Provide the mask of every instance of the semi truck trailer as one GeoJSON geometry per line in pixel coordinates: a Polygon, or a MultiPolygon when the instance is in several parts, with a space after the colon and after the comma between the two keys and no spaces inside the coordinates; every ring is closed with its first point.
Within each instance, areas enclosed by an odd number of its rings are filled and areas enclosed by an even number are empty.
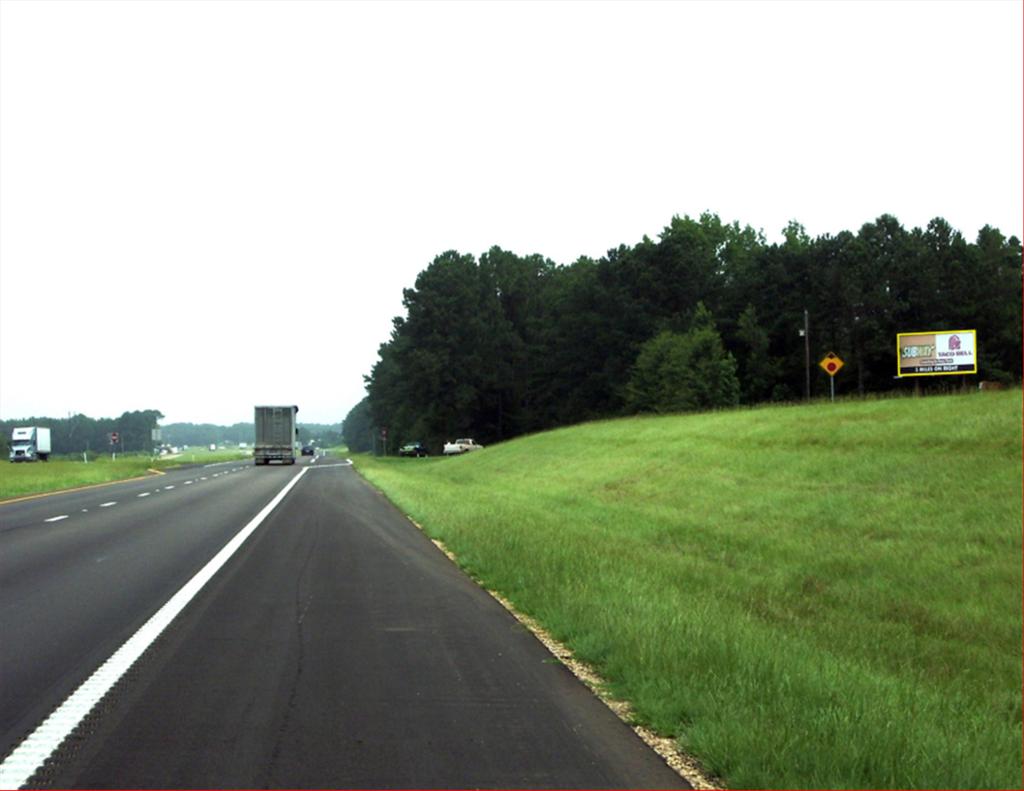
{"type": "Polygon", "coordinates": [[[10,444],[9,458],[11,462],[47,461],[51,451],[51,440],[50,429],[46,427],[14,427],[12,433],[10,444]]]}
{"type": "Polygon", "coordinates": [[[264,465],[276,460],[285,464],[295,464],[296,447],[298,435],[297,420],[298,406],[255,406],[255,428],[254,465],[264,465]]]}

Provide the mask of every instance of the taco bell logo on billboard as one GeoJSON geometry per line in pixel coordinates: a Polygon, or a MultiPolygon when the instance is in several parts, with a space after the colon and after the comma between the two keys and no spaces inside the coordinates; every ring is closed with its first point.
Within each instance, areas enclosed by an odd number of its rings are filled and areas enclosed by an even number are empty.
{"type": "Polygon", "coordinates": [[[976,343],[976,330],[959,330],[955,331],[918,332],[898,333],[897,341],[898,376],[915,376],[961,374],[977,374],[976,343]]]}

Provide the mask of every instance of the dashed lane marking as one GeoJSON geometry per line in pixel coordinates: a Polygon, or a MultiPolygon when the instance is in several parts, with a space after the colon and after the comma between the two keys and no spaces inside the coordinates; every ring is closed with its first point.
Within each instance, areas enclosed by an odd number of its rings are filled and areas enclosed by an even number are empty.
{"type": "Polygon", "coordinates": [[[0,788],[17,789],[24,785],[117,682],[267,517],[302,477],[308,468],[302,468],[252,520],[248,523],[190,580],[176,593],[131,637],[0,763],[0,788]]]}
{"type": "Polygon", "coordinates": [[[117,504],[117,501],[110,501],[105,503],[101,503],[99,507],[104,508],[111,507],[117,504]]]}
{"type": "MultiPolygon", "coordinates": [[[[139,476],[125,479],[56,490],[48,492],[44,492],[16,497],[0,501],[0,506],[36,499],[74,492],[138,480],[142,480],[152,476],[139,476]]],[[[161,471],[149,468],[148,472],[154,475],[164,475],[165,473],[161,471]]]]}
{"type": "Polygon", "coordinates": [[[68,515],[61,515],[50,518],[43,520],[46,522],[54,522],[69,518],[68,515]]]}

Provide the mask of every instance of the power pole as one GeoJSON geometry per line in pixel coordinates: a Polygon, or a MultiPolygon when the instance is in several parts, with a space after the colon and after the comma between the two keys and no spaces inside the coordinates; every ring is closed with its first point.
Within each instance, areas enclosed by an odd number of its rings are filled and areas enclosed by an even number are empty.
{"type": "Polygon", "coordinates": [[[808,310],[804,309],[804,328],[802,333],[805,341],[805,400],[809,402],[810,398],[810,364],[809,341],[809,317],[808,310]]]}

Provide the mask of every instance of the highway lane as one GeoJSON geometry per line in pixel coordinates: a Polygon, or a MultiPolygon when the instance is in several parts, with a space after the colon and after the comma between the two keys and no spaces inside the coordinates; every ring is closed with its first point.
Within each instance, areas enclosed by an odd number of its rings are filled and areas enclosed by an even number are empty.
{"type": "Polygon", "coordinates": [[[0,755],[5,755],[179,588],[298,471],[295,466],[253,468],[250,463],[240,462],[178,470],[159,476],[0,505],[0,755]]]}
{"type": "MultiPolygon", "coordinates": [[[[61,787],[648,787],[686,787],[685,783],[564,668],[496,602],[470,580],[351,469],[320,458],[291,491],[35,777],[31,785],[61,787]]],[[[218,479],[217,489],[170,512],[162,532],[190,535],[188,546],[209,533],[213,513],[235,512],[237,530],[297,468],[248,468],[218,479]]],[[[194,567],[209,547],[196,556],[179,549],[194,567]]],[[[131,531],[124,527],[112,531],[127,542],[131,531]]],[[[142,549],[124,549],[123,563],[142,549]]]]}

